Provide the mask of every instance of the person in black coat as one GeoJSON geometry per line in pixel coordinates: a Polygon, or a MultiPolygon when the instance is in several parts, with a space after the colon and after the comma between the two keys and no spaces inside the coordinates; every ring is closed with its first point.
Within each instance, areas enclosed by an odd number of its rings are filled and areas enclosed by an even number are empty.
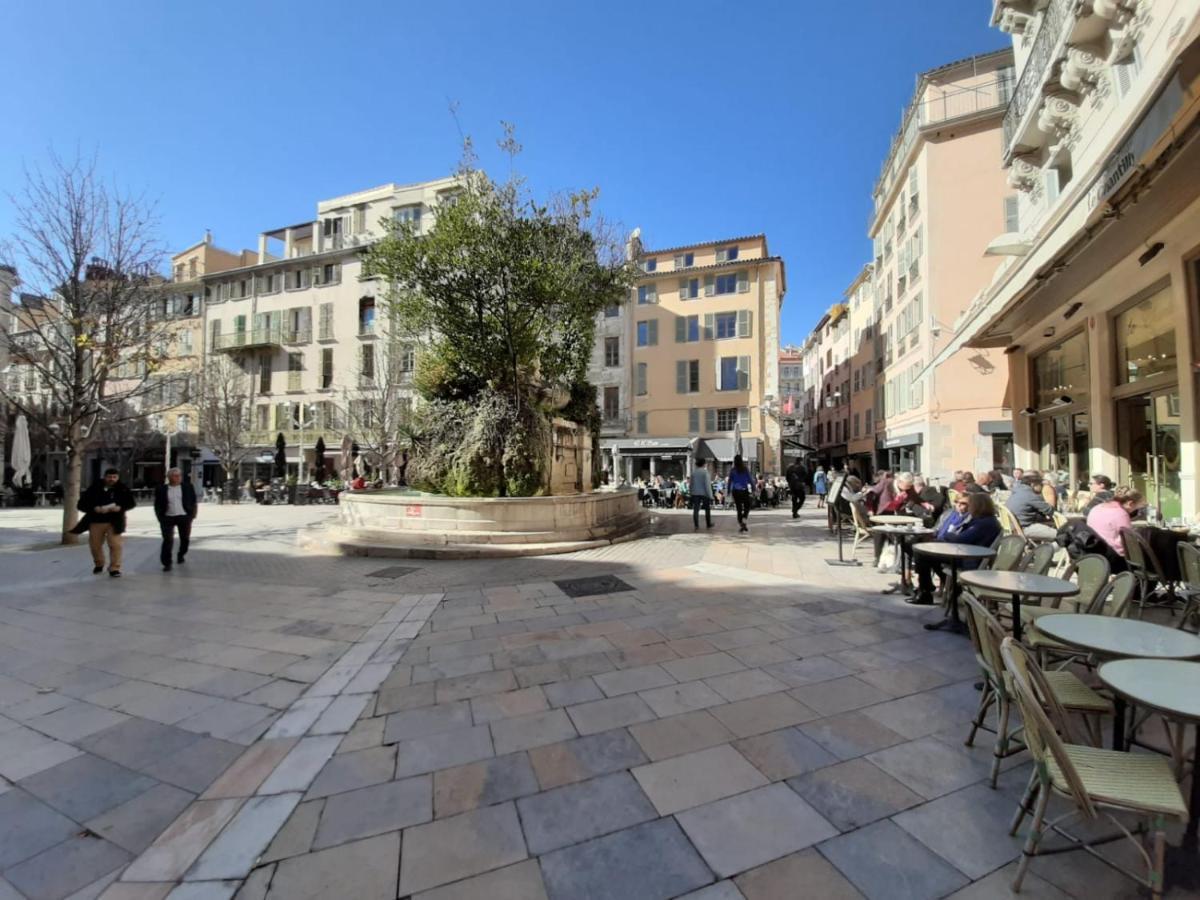
{"type": "Polygon", "coordinates": [[[171,571],[175,531],[178,530],[180,543],[175,562],[183,565],[189,548],[191,526],[197,511],[196,495],[192,484],[185,482],[180,468],[172,468],[167,473],[168,481],[156,489],[154,508],[161,528],[162,538],[160,558],[164,571],[171,571]]]}
{"type": "Polygon", "coordinates": [[[805,471],[797,459],[788,467],[785,474],[791,498],[793,518],[798,518],[798,510],[803,505],[805,498],[805,471]]]}
{"type": "Polygon", "coordinates": [[[126,522],[126,512],[137,505],[131,490],[121,483],[118,469],[108,468],[104,474],[103,480],[95,482],[85,491],[77,504],[77,509],[85,515],[72,533],[81,533],[86,530],[89,535],[89,545],[94,565],[93,574],[101,574],[105,565],[104,544],[108,545],[110,577],[121,577],[123,538],[126,522]]]}

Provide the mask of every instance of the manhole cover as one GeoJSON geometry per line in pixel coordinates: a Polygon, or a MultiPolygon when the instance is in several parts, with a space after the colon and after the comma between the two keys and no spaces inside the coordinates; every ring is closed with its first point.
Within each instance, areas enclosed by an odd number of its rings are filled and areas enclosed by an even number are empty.
{"type": "Polygon", "coordinates": [[[403,577],[419,570],[415,567],[393,566],[372,572],[367,574],[366,577],[377,578],[387,578],[391,579],[403,577]]]}
{"type": "Polygon", "coordinates": [[[570,597],[575,598],[634,590],[634,588],[612,574],[592,577],[560,580],[553,582],[570,597]]]}

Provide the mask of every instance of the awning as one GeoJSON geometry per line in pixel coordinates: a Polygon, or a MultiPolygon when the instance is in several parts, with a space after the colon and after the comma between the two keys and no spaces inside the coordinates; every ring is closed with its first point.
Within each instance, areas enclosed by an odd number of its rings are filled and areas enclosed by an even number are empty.
{"type": "Polygon", "coordinates": [[[919,446],[923,444],[923,433],[914,433],[916,434],[901,435],[892,437],[878,438],[877,443],[877,449],[891,449],[909,446],[919,446]]]}
{"type": "MultiPolygon", "coordinates": [[[[702,457],[714,459],[720,462],[732,462],[734,451],[734,442],[732,438],[704,438],[700,450],[702,457]]],[[[744,459],[749,462],[758,462],[759,457],[758,452],[759,439],[755,438],[743,437],[742,442],[744,459]]]]}
{"type": "Polygon", "coordinates": [[[609,449],[624,456],[640,456],[685,455],[691,452],[692,437],[669,437],[667,438],[637,438],[601,439],[600,446],[602,450],[609,449]]]}

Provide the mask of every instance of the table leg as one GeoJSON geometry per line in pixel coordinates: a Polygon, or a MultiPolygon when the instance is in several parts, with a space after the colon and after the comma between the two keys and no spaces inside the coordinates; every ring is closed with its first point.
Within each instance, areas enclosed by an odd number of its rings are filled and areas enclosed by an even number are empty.
{"type": "Polygon", "coordinates": [[[945,590],[947,591],[946,610],[943,618],[935,622],[927,623],[923,626],[925,630],[939,630],[945,628],[957,633],[961,633],[966,630],[958,614],[958,564],[956,560],[951,560],[947,562],[949,568],[945,590]]]}
{"type": "Polygon", "coordinates": [[[1020,594],[1015,592],[1012,596],[1013,634],[1014,641],[1020,642],[1022,638],[1022,624],[1020,612],[1020,594]]]}
{"type": "Polygon", "coordinates": [[[1126,713],[1126,702],[1122,696],[1114,692],[1113,703],[1114,712],[1112,745],[1112,749],[1116,751],[1122,751],[1126,750],[1124,733],[1126,713]]]}

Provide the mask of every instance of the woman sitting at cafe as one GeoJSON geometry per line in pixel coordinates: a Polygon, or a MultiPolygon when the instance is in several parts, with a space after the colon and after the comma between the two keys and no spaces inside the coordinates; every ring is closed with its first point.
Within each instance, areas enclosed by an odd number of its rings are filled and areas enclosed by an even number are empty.
{"type": "MultiPolygon", "coordinates": [[[[998,538],[1002,530],[991,497],[985,493],[968,493],[957,497],[954,511],[947,515],[939,525],[935,538],[938,541],[988,547],[998,538]]],[[[917,553],[915,563],[918,579],[918,593],[907,602],[919,605],[930,605],[934,602],[932,576],[936,571],[941,578],[941,567],[933,558],[917,553]]],[[[971,560],[962,561],[961,568],[965,569],[977,567],[978,563],[971,560]]]]}
{"type": "Polygon", "coordinates": [[[1120,533],[1122,529],[1132,527],[1132,517],[1147,505],[1142,493],[1128,487],[1118,487],[1114,493],[1112,499],[1099,504],[1088,513],[1086,521],[1087,526],[1097,533],[1113,552],[1121,557],[1125,557],[1125,549],[1120,533]]]}
{"type": "MultiPolygon", "coordinates": [[[[894,495],[891,500],[878,508],[876,515],[887,515],[910,516],[923,519],[927,512],[921,504],[921,499],[914,487],[914,479],[911,473],[903,472],[897,474],[894,479],[894,495]]],[[[883,548],[888,540],[888,535],[876,532],[872,535],[874,547],[874,558],[878,566],[883,548]]]]}

